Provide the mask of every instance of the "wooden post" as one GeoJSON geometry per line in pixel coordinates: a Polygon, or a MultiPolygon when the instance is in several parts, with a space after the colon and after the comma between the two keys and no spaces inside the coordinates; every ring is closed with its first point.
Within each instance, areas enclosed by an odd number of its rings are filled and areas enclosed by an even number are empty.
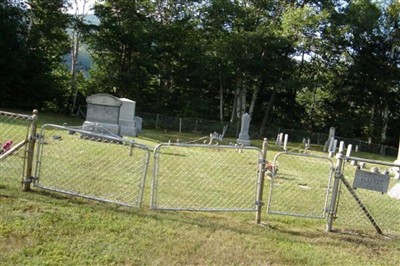
{"type": "Polygon", "coordinates": [[[23,189],[24,191],[28,191],[31,189],[32,177],[33,162],[34,156],[36,137],[37,126],[38,112],[37,110],[33,110],[32,121],[30,128],[30,133],[28,137],[28,143],[26,151],[25,149],[26,154],[25,175],[23,181],[22,180],[23,185],[23,189]]]}

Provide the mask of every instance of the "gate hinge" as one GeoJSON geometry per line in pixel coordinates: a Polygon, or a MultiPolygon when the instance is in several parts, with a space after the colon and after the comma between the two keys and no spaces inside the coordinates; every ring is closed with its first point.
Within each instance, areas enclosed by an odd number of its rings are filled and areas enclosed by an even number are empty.
{"type": "Polygon", "coordinates": [[[341,179],[343,175],[342,174],[341,172],[335,172],[334,177],[340,179],[341,179]]]}
{"type": "Polygon", "coordinates": [[[326,214],[330,215],[335,220],[337,218],[336,213],[335,211],[331,211],[331,209],[329,208],[325,208],[324,210],[326,214]]]}
{"type": "Polygon", "coordinates": [[[32,176],[28,178],[24,178],[21,182],[22,184],[26,184],[31,183],[34,181],[38,180],[38,177],[36,177],[32,176]]]}

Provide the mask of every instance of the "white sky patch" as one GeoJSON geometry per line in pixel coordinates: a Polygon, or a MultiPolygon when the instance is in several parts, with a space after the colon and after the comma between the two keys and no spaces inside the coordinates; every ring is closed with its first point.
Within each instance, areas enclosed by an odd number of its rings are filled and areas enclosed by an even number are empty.
{"type": "Polygon", "coordinates": [[[100,2],[97,0],[69,0],[69,2],[72,6],[71,9],[69,9],[67,13],[71,14],[75,14],[76,10],[78,11],[78,14],[93,14],[93,9],[95,2],[100,2]]]}

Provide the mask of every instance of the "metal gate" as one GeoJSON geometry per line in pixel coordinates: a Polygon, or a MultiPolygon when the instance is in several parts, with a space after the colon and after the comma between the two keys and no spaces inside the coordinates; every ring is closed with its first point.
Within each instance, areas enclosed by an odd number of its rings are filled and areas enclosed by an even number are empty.
{"type": "Polygon", "coordinates": [[[27,145],[29,142],[29,137],[30,129],[35,126],[37,119],[36,114],[30,115],[26,115],[8,112],[0,111],[0,184],[13,183],[17,180],[25,177],[25,164],[27,153],[27,145]]]}
{"type": "Polygon", "coordinates": [[[328,199],[330,190],[331,182],[334,171],[333,163],[330,158],[315,155],[287,152],[281,152],[276,155],[272,164],[272,171],[268,174],[270,177],[270,189],[267,212],[271,214],[275,214],[315,218],[323,218],[326,216],[328,199]]]}
{"type": "Polygon", "coordinates": [[[151,209],[176,210],[219,211],[257,211],[257,191],[260,178],[260,167],[263,163],[261,150],[254,147],[243,147],[191,144],[159,144],[154,151],[154,165],[151,202],[151,209]]]}
{"type": "Polygon", "coordinates": [[[34,185],[40,188],[83,197],[100,201],[116,203],[122,205],[136,207],[140,207],[142,201],[146,175],[149,161],[149,150],[146,146],[138,144],[128,139],[97,134],[79,129],[54,125],[43,125],[38,140],[38,147],[36,167],[36,173],[34,179],[34,185]]]}
{"type": "Polygon", "coordinates": [[[342,153],[340,159],[342,163],[340,174],[337,176],[341,179],[338,184],[336,209],[333,211],[334,217],[334,223],[337,228],[356,230],[363,229],[369,229],[377,232],[381,234],[392,235],[398,237],[400,225],[400,183],[398,178],[400,169],[399,165],[393,163],[355,157],[344,156],[342,153]]]}

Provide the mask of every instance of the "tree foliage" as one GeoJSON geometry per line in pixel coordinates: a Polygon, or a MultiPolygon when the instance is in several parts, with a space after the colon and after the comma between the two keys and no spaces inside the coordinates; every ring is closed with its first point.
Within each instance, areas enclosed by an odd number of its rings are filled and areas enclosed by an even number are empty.
{"type": "Polygon", "coordinates": [[[0,106],[23,108],[49,108],[62,110],[65,102],[65,77],[62,62],[62,56],[70,50],[66,30],[69,20],[68,16],[62,12],[64,5],[63,1],[32,0],[28,1],[4,1],[0,3],[1,34],[0,43],[1,50],[0,61],[1,69],[6,70],[0,72],[0,78],[2,93],[0,100],[0,106]]]}
{"type": "MultiPolygon", "coordinates": [[[[400,2],[392,0],[379,1],[359,0],[288,0],[284,1],[220,0],[175,1],[169,0],[103,0],[96,3],[94,11],[100,22],[95,25],[80,25],[80,30],[95,62],[88,80],[81,80],[79,87],[80,94],[87,96],[93,93],[104,92],[136,100],[138,111],[218,119],[224,124],[237,120],[246,112],[251,113],[252,123],[260,126],[259,136],[263,136],[267,126],[299,128],[311,131],[327,131],[329,127],[335,126],[340,136],[369,138],[378,143],[397,143],[399,122],[400,52],[400,2]]],[[[14,4],[1,0],[1,50],[0,63],[5,72],[1,73],[0,79],[3,95],[0,104],[4,106],[14,105],[17,101],[10,98],[27,98],[18,105],[52,105],[56,108],[70,104],[67,73],[60,70],[61,56],[68,51],[68,39],[64,32],[69,24],[68,15],[62,12],[67,3],[60,0],[51,1],[33,0],[14,4]]]]}

